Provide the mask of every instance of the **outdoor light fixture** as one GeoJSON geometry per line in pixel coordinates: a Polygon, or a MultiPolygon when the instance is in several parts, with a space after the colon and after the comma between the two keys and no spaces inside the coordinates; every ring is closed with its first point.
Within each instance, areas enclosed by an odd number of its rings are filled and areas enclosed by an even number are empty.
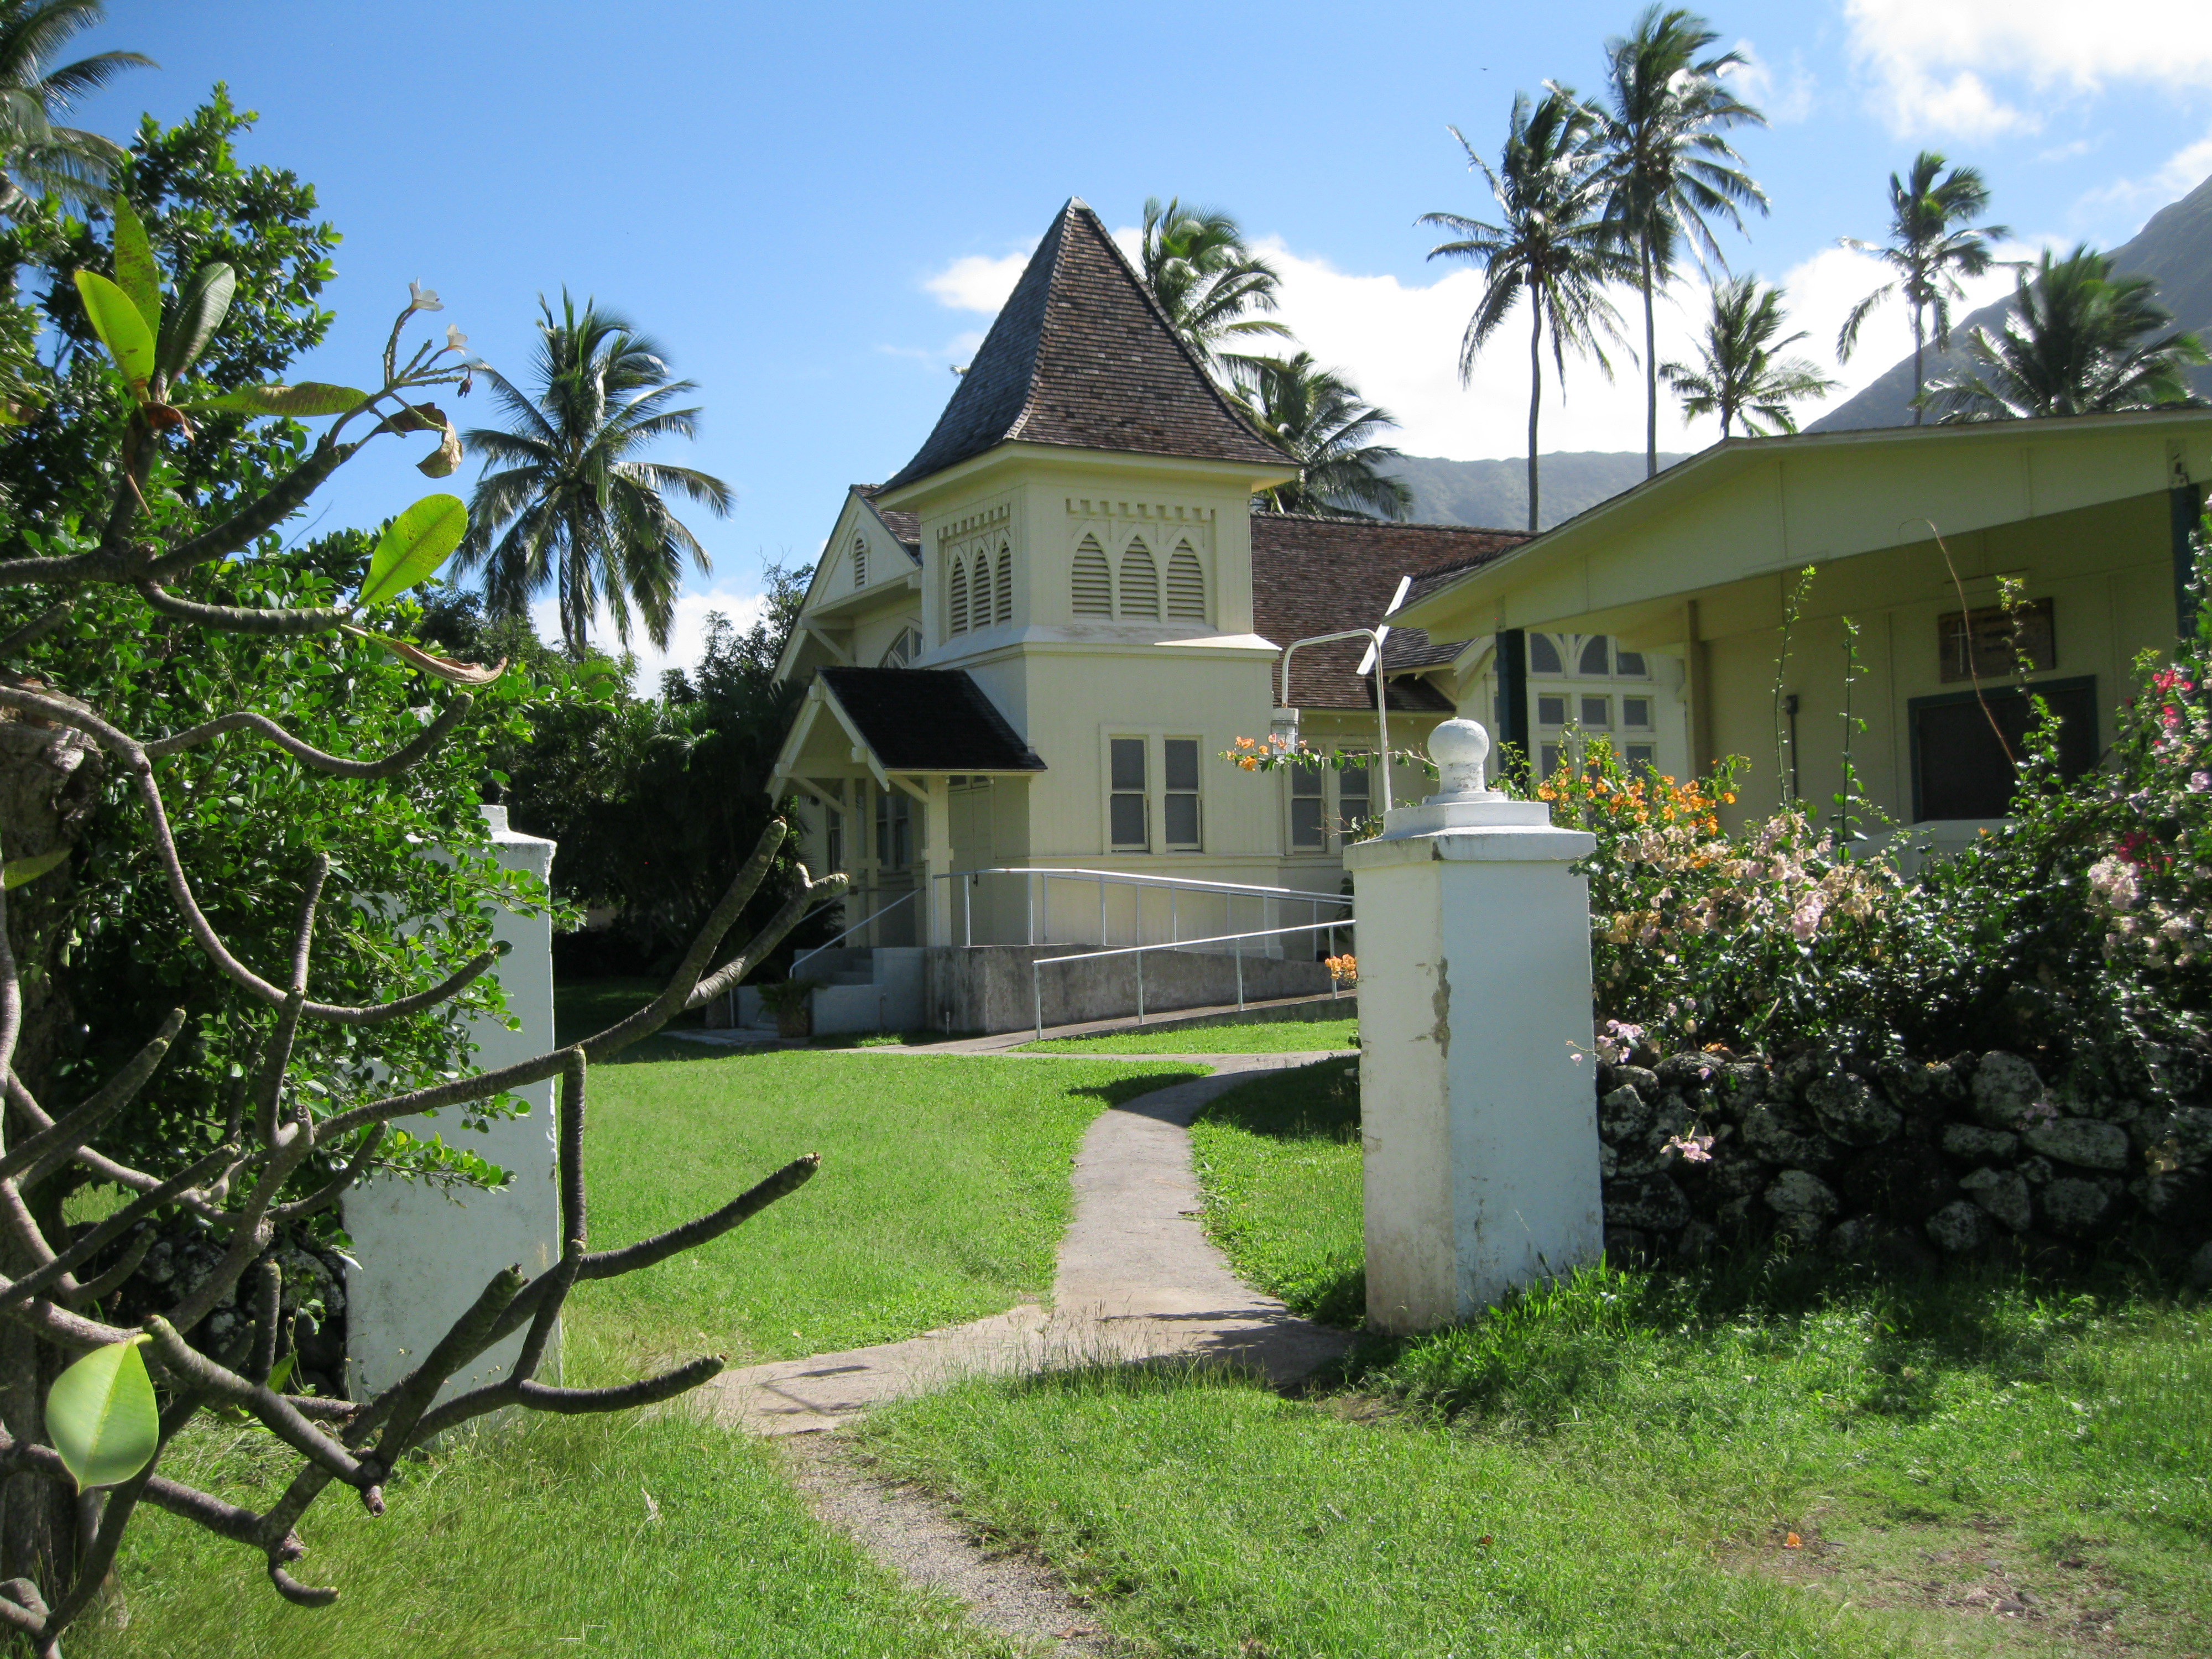
{"type": "MultiPolygon", "coordinates": [[[[1298,741],[1299,710],[1290,703],[1289,671],[1292,653],[1304,647],[1356,638],[1365,638],[1370,644],[1356,673],[1373,672],[1378,723],[1379,763],[1382,807],[1386,815],[1395,802],[1391,782],[1386,690],[1382,665],[1383,647],[1391,630],[1386,624],[1374,628],[1358,628],[1295,641],[1284,647],[1280,659],[1279,682],[1284,704],[1273,709],[1270,726],[1270,744],[1279,753],[1294,752],[1298,741]]],[[[1402,576],[1386,611],[1386,615],[1401,605],[1411,583],[1411,575],[1402,576]]]]}

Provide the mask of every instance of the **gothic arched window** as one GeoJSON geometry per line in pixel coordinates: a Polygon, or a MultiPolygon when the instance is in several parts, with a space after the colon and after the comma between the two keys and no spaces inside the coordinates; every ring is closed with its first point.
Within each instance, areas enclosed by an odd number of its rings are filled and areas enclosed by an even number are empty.
{"type": "Polygon", "coordinates": [[[1206,615],[1205,577],[1200,562],[1188,540],[1179,541],[1170,559],[1166,578],[1167,615],[1170,619],[1204,622],[1206,615]]]}
{"type": "Polygon", "coordinates": [[[1564,664],[1558,646],[1551,636],[1538,632],[1528,635],[1528,666],[1529,673],[1559,675],[1565,673],[1564,664]]]}
{"type": "Polygon", "coordinates": [[[1132,617],[1158,619],[1159,613],[1158,574],[1149,549],[1140,538],[1130,541],[1121,558],[1118,614],[1132,617]]]}
{"type": "Polygon", "coordinates": [[[948,632],[953,635],[967,632],[969,625],[969,584],[967,567],[964,560],[957,557],[953,562],[950,580],[948,632]]]}
{"type": "Polygon", "coordinates": [[[1072,574],[1072,609],[1074,615],[1107,617],[1112,614],[1110,577],[1106,554],[1095,536],[1086,533],[1080,541],[1074,558],[1072,574]]]}
{"type": "Polygon", "coordinates": [[[1012,599],[1013,574],[1010,548],[1003,540],[998,551],[996,584],[996,622],[1001,625],[1011,623],[1013,614],[1012,599]]]}

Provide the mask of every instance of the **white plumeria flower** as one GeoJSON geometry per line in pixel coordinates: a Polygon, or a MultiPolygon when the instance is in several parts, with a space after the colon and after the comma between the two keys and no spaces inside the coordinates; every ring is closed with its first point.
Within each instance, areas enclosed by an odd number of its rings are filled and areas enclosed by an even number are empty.
{"type": "Polygon", "coordinates": [[[447,349],[458,354],[463,352],[466,348],[467,337],[459,330],[457,325],[449,325],[447,330],[447,349]]]}
{"type": "Polygon", "coordinates": [[[444,309],[442,302],[434,290],[422,288],[417,283],[410,281],[410,310],[438,311],[444,309]]]}

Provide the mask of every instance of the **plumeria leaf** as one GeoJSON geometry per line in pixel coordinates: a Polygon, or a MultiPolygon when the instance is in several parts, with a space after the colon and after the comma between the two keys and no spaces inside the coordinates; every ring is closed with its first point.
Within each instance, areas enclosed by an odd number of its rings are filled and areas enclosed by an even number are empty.
{"type": "Polygon", "coordinates": [[[113,282],[94,272],[76,271],[74,282],[94,330],[131,388],[135,398],[143,400],[156,365],[155,336],[129,295],[113,282]]]}
{"type": "Polygon", "coordinates": [[[165,379],[174,380],[199,356],[228,312],[235,287],[235,273],[228,264],[217,262],[202,267],[182,291],[161,326],[156,356],[157,369],[165,379]]]}
{"type": "Polygon", "coordinates": [[[64,1370],[50,1388],[46,1404],[46,1425],[55,1449],[80,1491],[113,1486],[133,1477],[155,1457],[159,1445],[159,1413],[155,1395],[139,1346],[149,1339],[142,1336],[94,1350],[64,1370]]]}
{"type": "Polygon", "coordinates": [[[475,687],[491,684],[503,674],[508,659],[504,658],[489,666],[458,661],[429,653],[410,642],[346,625],[343,631],[372,641],[411,665],[451,684],[475,687]]]}
{"type": "Polygon", "coordinates": [[[455,429],[449,419],[444,426],[441,442],[437,450],[417,464],[418,470],[427,477],[439,478],[449,476],[457,469],[462,459],[462,448],[455,429]]]}
{"type": "Polygon", "coordinates": [[[258,416],[285,416],[307,417],[348,413],[369,401],[370,394],[356,389],[327,383],[307,382],[295,386],[274,385],[247,387],[192,403],[188,407],[241,412],[258,416]]]}
{"type": "Polygon", "coordinates": [[[113,203],[113,253],[116,281],[149,330],[158,331],[163,320],[160,273],[144,225],[127,199],[118,195],[113,203]]]}
{"type": "Polygon", "coordinates": [[[383,532],[373,554],[368,572],[356,603],[364,608],[392,599],[433,574],[461,542],[467,523],[466,507],[459,498],[447,494],[423,497],[402,512],[383,532]]]}
{"type": "Polygon", "coordinates": [[[11,890],[28,884],[64,863],[68,857],[70,848],[64,847],[37,855],[8,861],[0,867],[0,884],[11,890]]]}

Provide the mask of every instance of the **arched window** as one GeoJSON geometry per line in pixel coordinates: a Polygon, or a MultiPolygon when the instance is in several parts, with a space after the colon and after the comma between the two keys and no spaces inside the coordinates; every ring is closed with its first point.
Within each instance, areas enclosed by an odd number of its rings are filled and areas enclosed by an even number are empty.
{"type": "Polygon", "coordinates": [[[953,562],[950,582],[948,633],[957,635],[967,631],[969,624],[969,586],[967,568],[964,560],[956,558],[953,562]]]}
{"type": "Polygon", "coordinates": [[[1608,639],[1603,635],[1591,636],[1584,645],[1580,655],[1578,671],[1581,675],[1588,677],[1607,677],[1609,672],[1608,639]]]}
{"type": "Polygon", "coordinates": [[[1106,555],[1094,535],[1087,533],[1081,539],[1074,558],[1072,574],[1072,609],[1074,615],[1106,617],[1112,614],[1110,577],[1106,555]]]}
{"type": "Polygon", "coordinates": [[[923,644],[919,630],[910,626],[902,629],[884,653],[878,665],[889,668],[904,667],[921,653],[923,644]]]}
{"type": "Polygon", "coordinates": [[[1539,633],[1532,633],[1528,637],[1528,670],[1531,673],[1556,675],[1564,674],[1564,665],[1558,647],[1551,636],[1539,633]]]}
{"type": "Polygon", "coordinates": [[[867,547],[865,539],[856,537],[852,548],[852,566],[854,588],[865,587],[867,580],[866,562],[867,547]]]}
{"type": "Polygon", "coordinates": [[[1010,623],[1013,617],[1012,597],[1013,574],[1010,549],[1003,541],[998,552],[996,581],[996,621],[1000,625],[1010,623]]]}
{"type": "Polygon", "coordinates": [[[1158,574],[1149,550],[1141,538],[1132,539],[1123,554],[1121,566],[1118,615],[1133,617],[1158,619],[1159,613],[1158,574]]]}
{"type": "Polygon", "coordinates": [[[1203,622],[1206,618],[1206,597],[1204,573],[1197,555],[1187,540],[1179,541],[1170,557],[1166,575],[1167,614],[1170,619],[1203,622]]]}

